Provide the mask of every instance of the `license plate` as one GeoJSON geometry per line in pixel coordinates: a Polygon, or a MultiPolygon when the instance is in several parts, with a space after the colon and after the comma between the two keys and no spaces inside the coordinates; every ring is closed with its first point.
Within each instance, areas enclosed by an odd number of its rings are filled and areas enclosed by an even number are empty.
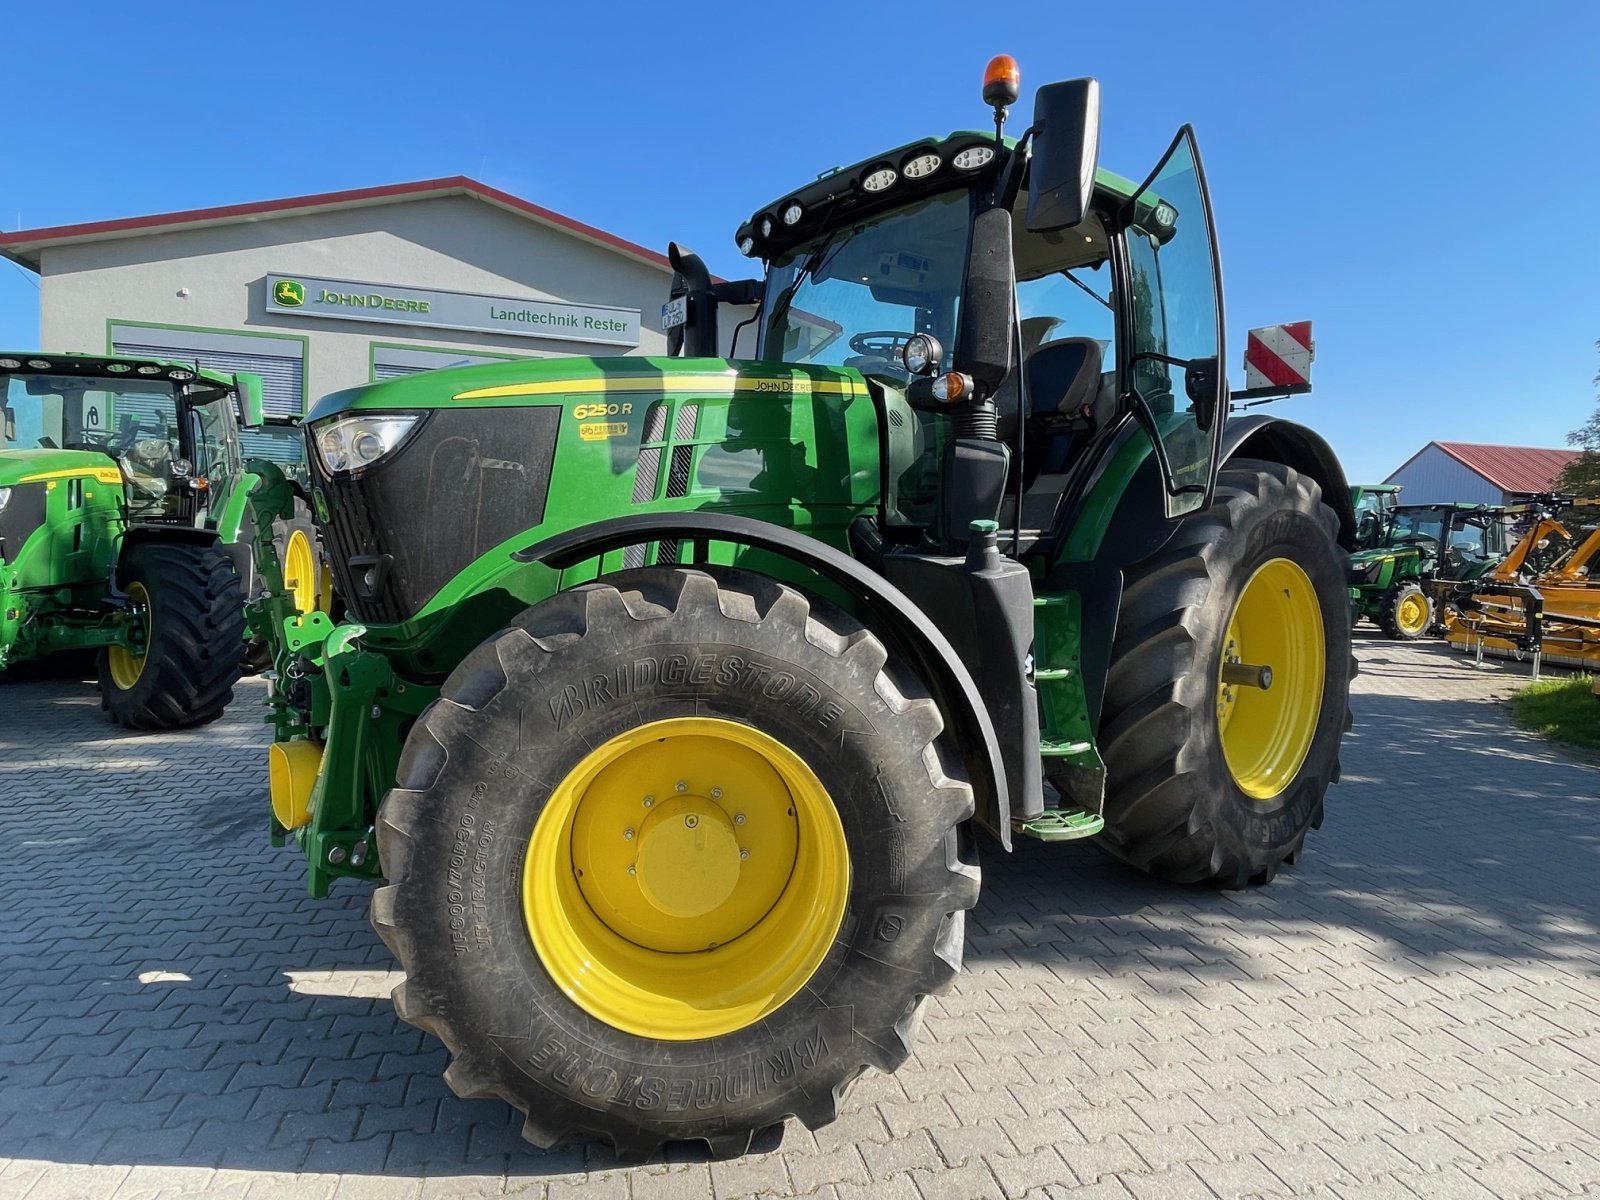
{"type": "Polygon", "coordinates": [[[676,328],[687,324],[687,298],[682,296],[670,300],[661,307],[662,326],[664,330],[676,328]]]}

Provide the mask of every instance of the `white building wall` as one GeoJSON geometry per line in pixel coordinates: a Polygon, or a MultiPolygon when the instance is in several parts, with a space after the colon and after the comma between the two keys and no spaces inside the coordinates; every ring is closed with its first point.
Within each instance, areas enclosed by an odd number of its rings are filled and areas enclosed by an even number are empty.
{"type": "Polygon", "coordinates": [[[1430,444],[1412,460],[1391,474],[1384,482],[1402,485],[1400,504],[1424,504],[1461,502],[1497,505],[1506,503],[1504,495],[1499,488],[1435,445],[1430,444]]]}
{"type": "Polygon", "coordinates": [[[660,328],[660,307],[667,295],[670,271],[470,197],[455,195],[44,248],[41,259],[41,347],[57,351],[106,352],[108,321],[146,323],[307,337],[307,400],[368,381],[371,343],[381,342],[522,356],[665,354],[666,340],[660,328]],[[640,309],[641,345],[630,349],[539,337],[524,337],[268,313],[265,301],[265,276],[270,272],[640,309]]]}

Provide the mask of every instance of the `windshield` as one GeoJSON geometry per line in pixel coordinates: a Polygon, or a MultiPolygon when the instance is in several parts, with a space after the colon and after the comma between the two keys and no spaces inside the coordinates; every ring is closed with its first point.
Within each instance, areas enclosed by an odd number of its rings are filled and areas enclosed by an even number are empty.
{"type": "Polygon", "coordinates": [[[961,190],[932,197],[825,235],[816,242],[774,262],[768,274],[759,358],[769,360],[842,366],[904,378],[897,353],[912,333],[932,333],[948,350],[953,349],[970,225],[969,192],[961,190]]]}
{"type": "Polygon", "coordinates": [[[90,450],[117,455],[143,439],[175,440],[177,418],[176,385],[165,380],[121,379],[33,374],[14,374],[0,377],[0,448],[36,448],[90,450]]]}

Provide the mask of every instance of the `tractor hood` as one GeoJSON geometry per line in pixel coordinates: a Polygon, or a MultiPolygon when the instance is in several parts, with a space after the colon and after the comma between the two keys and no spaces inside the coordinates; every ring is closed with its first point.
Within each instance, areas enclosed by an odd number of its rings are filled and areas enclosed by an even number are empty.
{"type": "Polygon", "coordinates": [[[40,448],[30,449],[11,448],[0,451],[0,487],[74,477],[88,477],[102,483],[120,486],[123,481],[121,471],[115,462],[106,455],[90,451],[76,451],[40,448]]]}
{"type": "MultiPolygon", "coordinates": [[[[762,393],[775,396],[801,394],[867,394],[860,374],[843,368],[699,358],[639,357],[599,358],[572,357],[500,363],[433,371],[331,393],[314,404],[303,421],[307,427],[347,411],[496,407],[559,403],[573,399],[575,412],[583,407],[582,397],[620,396],[624,402],[656,395],[762,393]]],[[[643,412],[636,400],[634,411],[643,412]]]]}
{"type": "MultiPolygon", "coordinates": [[[[306,417],[311,497],[340,593],[363,624],[384,625],[412,619],[436,598],[444,608],[455,594],[483,593],[483,575],[513,568],[512,552],[551,534],[628,512],[721,508],[787,524],[833,512],[841,529],[880,494],[879,419],[862,375],[844,368],[701,358],[630,357],[531,360],[434,371],[327,395],[306,417]]],[[[892,422],[908,440],[915,421],[892,422]]]]}

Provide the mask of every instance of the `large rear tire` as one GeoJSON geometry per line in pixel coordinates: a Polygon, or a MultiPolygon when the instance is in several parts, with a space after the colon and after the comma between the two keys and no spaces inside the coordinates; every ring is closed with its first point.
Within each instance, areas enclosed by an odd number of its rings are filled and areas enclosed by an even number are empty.
{"type": "Polygon", "coordinates": [[[1101,731],[1108,778],[1103,846],[1123,861],[1175,882],[1213,881],[1236,887],[1269,881],[1282,863],[1296,861],[1308,831],[1321,824],[1325,791],[1337,776],[1340,738],[1349,725],[1348,690],[1353,669],[1345,559],[1336,541],[1338,522],[1314,481],[1280,464],[1240,460],[1222,469],[1213,506],[1188,516],[1158,555],[1128,571],[1109,671],[1101,731]],[[1237,679],[1253,666],[1271,669],[1267,689],[1223,680],[1237,679]]]}
{"type": "Polygon", "coordinates": [[[143,653],[116,645],[100,652],[99,684],[103,706],[117,725],[136,730],[176,730],[209,723],[223,714],[241,673],[240,652],[245,630],[244,593],[232,563],[219,546],[159,541],[138,543],[128,550],[118,569],[118,586],[127,593],[142,631],[143,653]]]}
{"type": "Polygon", "coordinates": [[[973,811],[973,793],[939,740],[944,723],[934,702],[853,617],[767,578],[738,572],[649,567],[551,596],[468,656],[413,728],[377,823],[378,848],[389,884],[374,894],[372,921],[407,973],[394,998],[401,1017],[440,1036],[454,1057],[445,1079],[461,1097],[500,1096],[525,1113],[524,1136],[543,1147],[581,1136],[609,1140],[624,1159],[646,1159],[668,1140],[701,1139],[719,1156],[746,1152],[754,1135],[796,1115],[812,1129],[833,1120],[848,1086],[868,1065],[890,1072],[908,1056],[926,998],[948,986],[961,964],[965,914],[980,883],[965,823],[973,811]]]}

